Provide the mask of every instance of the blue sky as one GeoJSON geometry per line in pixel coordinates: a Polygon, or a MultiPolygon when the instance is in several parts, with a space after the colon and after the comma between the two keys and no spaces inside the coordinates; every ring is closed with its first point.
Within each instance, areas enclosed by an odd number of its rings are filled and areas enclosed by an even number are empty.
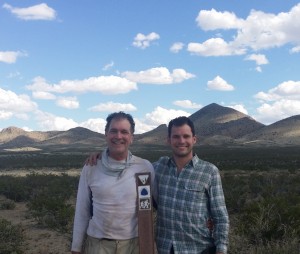
{"type": "Polygon", "coordinates": [[[34,1],[8,1],[0,1],[0,130],[10,126],[14,126],[28,130],[66,130],[79,126],[103,133],[106,118],[109,113],[121,110],[132,114],[136,122],[136,133],[145,133],[179,115],[188,116],[211,103],[216,103],[236,109],[265,124],[270,124],[293,115],[300,114],[300,1],[282,0],[136,0],[34,1]]]}

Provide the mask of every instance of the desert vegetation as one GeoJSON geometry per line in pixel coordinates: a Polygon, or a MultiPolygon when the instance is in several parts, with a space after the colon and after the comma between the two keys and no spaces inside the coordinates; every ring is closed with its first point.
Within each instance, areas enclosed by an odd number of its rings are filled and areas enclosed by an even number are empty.
{"type": "MultiPolygon", "coordinates": [[[[229,212],[231,224],[230,233],[230,244],[229,253],[233,254],[238,253],[293,253],[298,254],[300,250],[300,170],[298,149],[294,147],[286,148],[243,149],[223,148],[208,148],[198,147],[197,153],[203,158],[216,164],[220,167],[227,207],[229,212]]],[[[59,232],[63,235],[67,235],[68,245],[71,240],[75,200],[79,175],[69,175],[67,170],[71,167],[67,160],[74,159],[71,166],[80,169],[88,152],[74,155],[69,153],[54,160],[53,154],[48,156],[44,155],[35,161],[34,167],[29,167],[31,158],[38,158],[38,152],[34,155],[29,153],[22,158],[23,154],[13,155],[24,161],[22,169],[28,169],[28,173],[24,178],[17,175],[0,175],[0,195],[6,198],[0,199],[0,215],[3,210],[13,210],[18,203],[22,202],[26,204],[27,216],[35,221],[36,226],[59,232]],[[53,173],[58,169],[64,169],[65,173],[52,174],[34,171],[33,169],[44,168],[52,164],[53,173]]],[[[0,253],[31,253],[24,247],[27,240],[24,234],[24,228],[0,216],[0,253]]],[[[165,148],[152,146],[150,150],[145,147],[133,151],[138,155],[153,161],[166,152],[165,148]]],[[[0,161],[12,161],[9,154],[5,154],[5,159],[0,161]]],[[[8,171],[17,167],[6,167],[4,163],[0,165],[8,171]]]]}

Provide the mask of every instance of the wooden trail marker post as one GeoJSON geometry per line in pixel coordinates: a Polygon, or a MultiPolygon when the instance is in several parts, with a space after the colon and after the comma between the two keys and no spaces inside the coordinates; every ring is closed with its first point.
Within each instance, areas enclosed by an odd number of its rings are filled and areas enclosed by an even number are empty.
{"type": "Polygon", "coordinates": [[[138,222],[139,244],[140,254],[154,254],[155,252],[154,238],[153,215],[152,197],[151,192],[151,174],[147,172],[148,173],[137,173],[136,176],[137,198],[138,216],[138,222]]]}

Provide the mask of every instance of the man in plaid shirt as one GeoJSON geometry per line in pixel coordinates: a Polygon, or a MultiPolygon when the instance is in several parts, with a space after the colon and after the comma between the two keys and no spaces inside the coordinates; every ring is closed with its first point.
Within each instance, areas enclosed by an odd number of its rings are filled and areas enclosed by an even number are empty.
{"type": "Polygon", "coordinates": [[[189,254],[209,253],[226,254],[227,252],[229,224],[229,220],[227,211],[219,172],[216,166],[208,162],[199,159],[197,155],[193,153],[193,147],[196,142],[196,137],[193,123],[188,117],[179,117],[170,121],[168,128],[168,142],[172,150],[172,157],[162,157],[154,164],[155,172],[155,188],[154,188],[157,204],[157,234],[156,243],[159,254],[168,254],[172,253],[189,254]],[[207,226],[207,220],[213,219],[214,229],[212,232],[207,226]]]}

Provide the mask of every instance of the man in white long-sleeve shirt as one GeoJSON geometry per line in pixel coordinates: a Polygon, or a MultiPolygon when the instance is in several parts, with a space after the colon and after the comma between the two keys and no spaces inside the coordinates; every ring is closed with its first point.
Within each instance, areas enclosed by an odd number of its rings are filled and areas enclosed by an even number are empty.
{"type": "Polygon", "coordinates": [[[107,143],[107,148],[102,154],[101,160],[94,166],[85,165],[81,173],[78,190],[74,223],[72,247],[72,254],[78,254],[82,253],[91,254],[139,254],[138,237],[137,196],[135,178],[135,173],[151,172],[153,180],[154,178],[154,172],[152,164],[148,161],[131,154],[129,147],[133,140],[133,136],[135,125],[132,116],[123,112],[118,112],[109,115],[106,120],[105,134],[107,143]],[[83,253],[83,245],[85,245],[83,253]]]}

